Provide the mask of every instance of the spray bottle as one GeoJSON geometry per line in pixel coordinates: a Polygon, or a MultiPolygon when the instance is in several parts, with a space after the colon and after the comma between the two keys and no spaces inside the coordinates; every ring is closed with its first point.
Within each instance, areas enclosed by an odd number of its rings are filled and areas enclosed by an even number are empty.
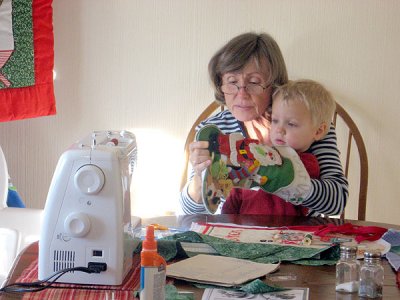
{"type": "Polygon", "coordinates": [[[166,262],[163,257],[158,254],[157,249],[157,242],[154,236],[154,226],[151,225],[146,228],[146,236],[142,243],[141,260],[140,294],[140,300],[164,300],[165,298],[166,268],[166,262]]]}

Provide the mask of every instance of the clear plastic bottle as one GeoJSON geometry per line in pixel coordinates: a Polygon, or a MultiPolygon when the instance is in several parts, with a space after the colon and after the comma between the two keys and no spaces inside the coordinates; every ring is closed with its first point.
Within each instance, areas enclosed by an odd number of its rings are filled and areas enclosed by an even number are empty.
{"type": "Polygon", "coordinates": [[[360,284],[358,296],[362,297],[373,298],[382,297],[383,284],[384,276],[384,270],[381,264],[381,252],[364,252],[364,263],[361,267],[360,274],[360,284]]]}
{"type": "Polygon", "coordinates": [[[163,257],[158,254],[157,249],[157,242],[154,236],[154,226],[151,225],[146,228],[146,235],[145,239],[142,243],[141,260],[140,292],[140,300],[165,300],[166,269],[166,262],[163,257]]]}
{"type": "Polygon", "coordinates": [[[357,253],[357,246],[348,246],[342,245],[340,248],[340,259],[336,265],[336,291],[344,293],[354,293],[358,292],[359,287],[360,265],[356,257],[357,253]]]}

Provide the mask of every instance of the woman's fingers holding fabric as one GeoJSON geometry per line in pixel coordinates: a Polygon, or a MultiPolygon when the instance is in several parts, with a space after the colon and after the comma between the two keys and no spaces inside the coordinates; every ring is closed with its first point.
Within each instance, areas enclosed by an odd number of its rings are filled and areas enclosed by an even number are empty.
{"type": "Polygon", "coordinates": [[[189,147],[190,151],[190,161],[193,166],[194,166],[210,158],[208,148],[208,142],[200,141],[196,142],[191,143],[189,147]]]}
{"type": "Polygon", "coordinates": [[[191,153],[199,149],[203,150],[207,150],[208,152],[208,148],[209,142],[207,141],[194,141],[196,142],[192,142],[189,146],[189,149],[191,153]]]}
{"type": "Polygon", "coordinates": [[[198,142],[194,142],[190,145],[189,150],[190,148],[190,155],[189,159],[196,174],[200,175],[203,170],[211,164],[211,161],[209,152],[207,146],[208,148],[208,142],[200,141],[198,142]]]}
{"type": "Polygon", "coordinates": [[[202,172],[211,164],[211,160],[209,159],[206,160],[197,164],[193,166],[194,171],[196,175],[201,176],[202,172]]]}

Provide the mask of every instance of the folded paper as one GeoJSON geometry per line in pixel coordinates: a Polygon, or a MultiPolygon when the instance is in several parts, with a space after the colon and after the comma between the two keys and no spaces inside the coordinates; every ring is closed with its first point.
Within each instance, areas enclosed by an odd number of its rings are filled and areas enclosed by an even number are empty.
{"type": "Polygon", "coordinates": [[[244,283],[256,278],[261,277],[276,270],[279,266],[279,264],[265,264],[229,257],[200,254],[167,266],[167,276],[196,282],[226,286],[236,286],[244,283]],[[224,273],[224,277],[220,275],[224,273]]]}

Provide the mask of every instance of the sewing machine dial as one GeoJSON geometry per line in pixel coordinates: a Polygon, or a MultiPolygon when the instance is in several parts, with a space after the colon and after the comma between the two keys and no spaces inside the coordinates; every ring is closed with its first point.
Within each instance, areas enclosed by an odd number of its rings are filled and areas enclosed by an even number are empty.
{"type": "Polygon", "coordinates": [[[70,236],[75,237],[83,237],[89,232],[91,225],[89,218],[85,213],[77,213],[75,212],[68,215],[64,222],[64,228],[65,230],[70,236]]]}
{"type": "Polygon", "coordinates": [[[74,178],[74,184],[76,188],[85,194],[92,195],[99,193],[102,188],[104,184],[105,179],[104,174],[100,168],[94,165],[84,165],[75,173],[74,178]]]}

